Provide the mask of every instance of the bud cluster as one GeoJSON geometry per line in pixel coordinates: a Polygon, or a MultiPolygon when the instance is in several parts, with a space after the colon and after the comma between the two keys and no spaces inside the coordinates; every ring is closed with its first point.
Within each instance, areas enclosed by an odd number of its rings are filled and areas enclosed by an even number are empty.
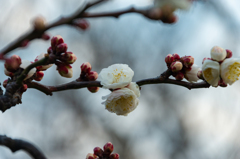
{"type": "Polygon", "coordinates": [[[168,67],[172,72],[172,74],[175,78],[175,79],[180,81],[184,79],[185,78],[189,81],[191,82],[196,81],[198,80],[197,75],[196,69],[199,69],[194,65],[194,58],[191,56],[185,56],[181,57],[177,54],[176,53],[174,54],[168,54],[165,59],[165,61],[168,67]]]}
{"type": "MultiPolygon", "coordinates": [[[[80,67],[81,69],[80,80],[83,81],[96,81],[98,77],[98,73],[94,71],[91,71],[92,67],[90,63],[88,62],[83,63],[80,67]]],[[[93,93],[94,93],[98,92],[99,88],[100,87],[88,87],[88,90],[93,93]]]]}
{"type": "Polygon", "coordinates": [[[198,77],[205,80],[211,85],[215,87],[219,86],[223,87],[227,87],[228,82],[230,84],[231,84],[238,79],[238,78],[234,76],[238,76],[238,71],[230,68],[236,68],[236,70],[239,70],[239,60],[235,59],[231,59],[232,55],[233,55],[231,50],[225,49],[222,48],[218,46],[214,46],[211,50],[210,54],[211,56],[211,58],[204,58],[202,64],[203,64],[202,69],[203,70],[198,73],[198,77]]]}
{"type": "Polygon", "coordinates": [[[103,148],[103,150],[99,147],[95,147],[93,150],[94,153],[89,153],[86,158],[87,159],[104,159],[102,158],[109,159],[119,159],[119,154],[115,153],[112,153],[114,148],[112,143],[110,142],[109,142],[105,144],[103,148]]]}
{"type": "Polygon", "coordinates": [[[73,74],[72,66],[69,64],[73,64],[77,59],[76,55],[71,52],[67,52],[68,47],[66,43],[65,44],[63,38],[59,35],[52,37],[51,42],[51,47],[49,47],[47,51],[49,53],[47,54],[52,54],[58,58],[55,58],[59,60],[60,61],[55,61],[56,66],[57,64],[57,69],[60,75],[67,78],[71,78],[73,74]]]}

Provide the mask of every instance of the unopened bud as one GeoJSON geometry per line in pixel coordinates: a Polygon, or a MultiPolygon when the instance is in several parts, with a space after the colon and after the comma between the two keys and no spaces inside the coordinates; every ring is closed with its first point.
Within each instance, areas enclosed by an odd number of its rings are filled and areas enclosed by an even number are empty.
{"type": "Polygon", "coordinates": [[[171,64],[174,60],[174,57],[170,54],[168,54],[165,58],[165,63],[166,61],[167,65],[171,64]]]}
{"type": "Polygon", "coordinates": [[[28,46],[29,42],[29,40],[25,40],[21,43],[21,47],[25,47],[28,46]]]}
{"type": "MultiPolygon", "coordinates": [[[[47,65],[43,65],[35,67],[38,68],[36,69],[42,71],[46,70],[52,66],[54,64],[49,64],[47,65]]],[[[42,59],[46,56],[50,56],[48,54],[42,53],[39,55],[38,55],[34,61],[36,62],[42,59]]]]}
{"type": "Polygon", "coordinates": [[[112,153],[114,148],[112,143],[110,142],[109,142],[105,144],[103,148],[104,150],[104,154],[111,154],[112,153]]]}
{"type": "Polygon", "coordinates": [[[44,33],[41,38],[44,40],[49,40],[50,39],[50,35],[49,35],[45,33],[44,33]]]}
{"type": "Polygon", "coordinates": [[[201,69],[199,72],[198,70],[197,76],[198,78],[204,80],[203,73],[201,69]]]}
{"type": "Polygon", "coordinates": [[[38,30],[41,30],[45,28],[45,18],[41,16],[37,16],[39,17],[36,17],[33,21],[34,28],[38,30]]]}
{"type": "Polygon", "coordinates": [[[48,54],[53,53],[52,47],[49,47],[47,50],[48,54]]]}
{"type": "Polygon", "coordinates": [[[4,79],[3,86],[5,89],[8,83],[8,79],[6,79],[5,81],[4,79]]]}
{"type": "Polygon", "coordinates": [[[231,58],[232,56],[233,55],[231,50],[226,49],[227,54],[226,58],[231,58]]]}
{"type": "Polygon", "coordinates": [[[174,61],[180,60],[180,56],[176,53],[172,55],[174,57],[174,61]]]}
{"type": "Polygon", "coordinates": [[[88,89],[91,93],[95,93],[99,91],[99,87],[88,87],[88,89]]]}
{"type": "Polygon", "coordinates": [[[84,30],[88,29],[90,25],[89,24],[87,20],[83,19],[78,19],[76,20],[75,20],[73,24],[79,28],[83,30],[84,30]]]}
{"type": "Polygon", "coordinates": [[[86,157],[86,159],[96,159],[97,157],[97,156],[91,153],[88,153],[86,157]]]}
{"type": "Polygon", "coordinates": [[[90,71],[86,76],[89,81],[95,81],[98,77],[98,73],[94,71],[90,71]]]}
{"type": "Polygon", "coordinates": [[[63,36],[58,35],[53,37],[52,36],[51,43],[52,49],[56,50],[54,49],[60,44],[64,43],[64,41],[62,37],[63,36]]]}
{"type": "Polygon", "coordinates": [[[22,62],[20,57],[17,55],[15,55],[11,56],[8,60],[7,58],[4,65],[7,70],[7,71],[11,72],[15,72],[20,66],[22,62]]]}
{"type": "Polygon", "coordinates": [[[95,147],[93,150],[93,151],[95,155],[100,157],[101,155],[102,157],[103,151],[100,147],[95,147]]]}
{"type": "Polygon", "coordinates": [[[86,62],[82,64],[80,68],[81,68],[81,73],[89,73],[90,72],[92,68],[90,63],[88,62],[86,62]]]}
{"type": "Polygon", "coordinates": [[[188,68],[192,66],[194,63],[194,58],[191,56],[185,56],[181,58],[181,61],[184,66],[188,68]]]}
{"type": "Polygon", "coordinates": [[[73,71],[71,65],[62,63],[58,63],[57,65],[57,69],[60,75],[67,78],[71,78],[73,75],[73,71]]]}
{"type": "Polygon", "coordinates": [[[37,71],[35,74],[34,80],[39,81],[41,81],[44,75],[44,72],[42,71],[37,71]]]}
{"type": "Polygon", "coordinates": [[[25,92],[26,91],[28,87],[27,84],[23,84],[23,85],[20,89],[21,92],[25,92]]]}
{"type": "Polygon", "coordinates": [[[62,43],[62,44],[57,45],[56,49],[56,53],[59,53],[57,54],[62,53],[63,53],[67,51],[68,47],[66,43],[62,43]]]}
{"type": "Polygon", "coordinates": [[[109,159],[119,159],[119,154],[115,153],[114,153],[110,155],[109,159]]]}
{"type": "Polygon", "coordinates": [[[182,72],[178,72],[175,76],[175,79],[180,81],[184,79],[184,74],[182,72]]]}
{"type": "Polygon", "coordinates": [[[227,54],[226,50],[220,47],[216,46],[214,46],[211,50],[211,58],[214,60],[219,62],[222,61],[226,58],[227,54]]]}
{"type": "Polygon", "coordinates": [[[177,72],[181,70],[182,70],[183,66],[181,62],[177,61],[175,62],[173,62],[170,66],[170,67],[172,71],[173,72],[177,72]]]}
{"type": "Polygon", "coordinates": [[[65,63],[69,64],[73,64],[77,59],[76,55],[71,52],[67,52],[61,55],[61,61],[63,61],[65,63]]]}

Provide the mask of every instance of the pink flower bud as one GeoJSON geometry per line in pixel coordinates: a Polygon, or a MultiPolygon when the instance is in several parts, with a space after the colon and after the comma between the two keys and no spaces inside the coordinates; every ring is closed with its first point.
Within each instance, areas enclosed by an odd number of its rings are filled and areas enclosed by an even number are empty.
{"type": "Polygon", "coordinates": [[[184,79],[184,74],[182,72],[178,72],[175,76],[175,79],[180,81],[184,79]]]}
{"type": "Polygon", "coordinates": [[[41,30],[45,28],[45,18],[41,16],[37,16],[39,17],[36,17],[33,21],[34,28],[37,30],[41,30]]]}
{"type": "Polygon", "coordinates": [[[172,71],[173,72],[177,72],[181,70],[182,70],[183,66],[181,62],[177,61],[175,62],[173,62],[170,66],[170,67],[172,71]]]}
{"type": "Polygon", "coordinates": [[[34,80],[39,81],[41,81],[44,75],[44,72],[42,71],[37,71],[35,74],[34,80]]]}
{"type": "Polygon", "coordinates": [[[60,75],[67,78],[71,78],[73,75],[73,71],[71,65],[63,63],[59,63],[61,62],[57,63],[57,69],[60,75]]]}
{"type": "Polygon", "coordinates": [[[232,56],[233,55],[231,50],[226,49],[227,54],[226,58],[231,58],[232,56]]]}
{"type": "Polygon", "coordinates": [[[4,63],[6,70],[7,68],[7,71],[11,72],[15,72],[20,66],[22,62],[21,63],[21,59],[18,55],[14,55],[12,56],[8,59],[6,59],[5,64],[4,63]]]}
{"type": "Polygon", "coordinates": [[[59,53],[57,54],[62,53],[63,53],[67,51],[68,47],[66,43],[62,43],[62,44],[57,45],[56,49],[56,53],[59,53]]]}
{"type": "Polygon", "coordinates": [[[27,40],[25,40],[21,43],[21,47],[25,47],[28,46],[29,42],[29,40],[25,39],[27,40]]]}
{"type": "Polygon", "coordinates": [[[110,155],[109,159],[119,159],[119,154],[115,153],[114,153],[110,155]]]}
{"type": "Polygon", "coordinates": [[[27,84],[23,84],[23,85],[20,89],[21,92],[25,92],[26,91],[28,87],[27,84]]]}
{"type": "Polygon", "coordinates": [[[168,64],[170,64],[174,61],[174,57],[170,54],[168,54],[165,58],[165,62],[168,64]]]}
{"type": "Polygon", "coordinates": [[[53,53],[52,47],[49,47],[47,51],[49,53],[47,54],[53,53]]]}
{"type": "Polygon", "coordinates": [[[41,38],[44,40],[49,40],[50,39],[50,35],[49,35],[45,33],[44,33],[41,38]]]}
{"type": "Polygon", "coordinates": [[[184,66],[188,68],[190,68],[194,63],[194,58],[191,56],[185,56],[181,58],[181,61],[184,66]]]}
{"type": "Polygon", "coordinates": [[[51,43],[52,48],[54,51],[56,47],[60,44],[64,43],[64,41],[62,37],[63,36],[58,35],[53,37],[52,36],[51,43]]]}
{"type": "Polygon", "coordinates": [[[89,24],[87,20],[83,19],[78,19],[76,20],[75,20],[73,24],[79,28],[83,30],[84,30],[88,29],[90,25],[89,24]]]}
{"type": "Polygon", "coordinates": [[[176,53],[172,55],[174,57],[174,61],[180,60],[180,56],[176,53]]]}
{"type": "Polygon", "coordinates": [[[103,150],[99,147],[95,147],[93,150],[95,155],[98,156],[102,156],[103,152],[103,150]]]}
{"type": "Polygon", "coordinates": [[[86,62],[82,64],[80,68],[81,68],[81,73],[89,73],[90,72],[92,68],[90,63],[88,62],[86,62]]]}
{"type": "Polygon", "coordinates": [[[73,64],[77,59],[76,55],[71,52],[67,52],[61,55],[61,61],[63,61],[65,63],[69,64],[73,64]]]}
{"type": "Polygon", "coordinates": [[[86,159],[97,159],[97,156],[91,153],[88,153],[86,157],[86,159]]]}
{"type": "Polygon", "coordinates": [[[99,91],[99,87],[88,87],[88,89],[91,93],[95,93],[99,91]]]}
{"type": "Polygon", "coordinates": [[[3,86],[5,89],[8,83],[8,79],[6,79],[5,81],[4,79],[3,86]]]}
{"type": "Polygon", "coordinates": [[[6,67],[4,70],[5,75],[8,76],[12,77],[14,74],[14,73],[7,71],[6,67]]]}
{"type": "Polygon", "coordinates": [[[198,78],[204,80],[203,73],[201,69],[199,72],[198,70],[197,76],[198,78]]]}
{"type": "Polygon", "coordinates": [[[211,58],[204,58],[202,62],[202,64],[203,64],[205,60],[211,60],[211,58]]]}
{"type": "Polygon", "coordinates": [[[104,154],[111,154],[112,153],[114,148],[112,143],[110,142],[109,142],[105,144],[103,148],[104,150],[104,154]]]}
{"type": "Polygon", "coordinates": [[[94,71],[90,71],[86,76],[89,81],[95,81],[98,77],[98,73],[94,71]]]}

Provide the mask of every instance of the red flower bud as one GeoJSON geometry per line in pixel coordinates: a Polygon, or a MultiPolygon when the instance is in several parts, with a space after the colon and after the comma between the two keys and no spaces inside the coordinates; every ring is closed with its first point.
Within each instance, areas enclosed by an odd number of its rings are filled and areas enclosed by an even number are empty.
{"type": "Polygon", "coordinates": [[[86,62],[82,64],[80,68],[81,68],[81,73],[89,73],[90,72],[92,68],[90,63],[88,62],[86,62]]]}
{"type": "Polygon", "coordinates": [[[168,64],[170,64],[174,61],[174,57],[170,54],[168,54],[165,58],[165,62],[168,64]]]}
{"type": "Polygon", "coordinates": [[[3,86],[5,89],[8,83],[8,79],[6,79],[5,81],[4,79],[3,86]]]}
{"type": "Polygon", "coordinates": [[[69,64],[73,64],[77,59],[76,55],[71,52],[67,52],[61,55],[61,61],[63,61],[65,63],[69,64]]]}
{"type": "Polygon", "coordinates": [[[181,62],[177,61],[175,62],[173,62],[170,67],[172,71],[173,72],[177,72],[181,70],[182,70],[183,66],[181,62]]]}
{"type": "Polygon", "coordinates": [[[179,80],[180,81],[184,79],[184,74],[182,72],[178,72],[175,76],[176,80],[179,80]]]}
{"type": "Polygon", "coordinates": [[[197,76],[198,78],[204,80],[203,74],[201,69],[199,72],[198,70],[197,76]]]}
{"type": "Polygon", "coordinates": [[[44,72],[42,71],[37,71],[35,74],[34,80],[39,81],[41,81],[44,75],[44,72]]]}
{"type": "Polygon", "coordinates": [[[101,155],[102,157],[103,151],[100,147],[99,147],[95,147],[93,150],[95,155],[100,157],[101,155]]]}
{"type": "Polygon", "coordinates": [[[231,50],[226,49],[227,54],[226,58],[231,58],[232,56],[233,55],[231,50]]]}
{"type": "Polygon", "coordinates": [[[21,47],[25,47],[28,46],[29,42],[29,40],[25,40],[21,43],[21,47]]]}
{"type": "Polygon", "coordinates": [[[47,54],[53,53],[52,47],[49,47],[47,51],[49,53],[47,54]]]}
{"type": "Polygon", "coordinates": [[[28,87],[27,84],[23,84],[23,85],[20,89],[21,92],[25,92],[26,91],[28,87]]]}
{"type": "Polygon", "coordinates": [[[60,44],[64,43],[64,42],[63,38],[59,35],[52,37],[51,42],[52,49],[55,50],[56,47],[60,44]]]}
{"type": "Polygon", "coordinates": [[[88,87],[88,89],[91,93],[95,93],[99,91],[99,87],[88,87]]]}
{"type": "Polygon", "coordinates": [[[75,20],[73,24],[77,27],[83,30],[84,30],[88,29],[90,25],[89,24],[87,20],[83,19],[78,19],[76,20],[75,20]]]}
{"type": "Polygon", "coordinates": [[[181,58],[181,61],[184,66],[188,68],[190,68],[194,63],[194,58],[191,56],[185,56],[181,58]]]}
{"type": "Polygon", "coordinates": [[[95,81],[98,77],[98,73],[94,71],[90,71],[86,76],[86,78],[90,81],[95,81]]]}
{"type": "Polygon", "coordinates": [[[66,43],[64,43],[57,45],[56,50],[56,52],[57,54],[66,52],[68,48],[68,47],[66,43]]]}
{"type": "Polygon", "coordinates": [[[58,62],[60,63],[57,63],[57,69],[60,75],[67,78],[71,78],[73,74],[73,71],[71,65],[62,63],[58,62]]]}
{"type": "Polygon", "coordinates": [[[172,55],[174,57],[174,61],[180,60],[180,56],[176,53],[172,55]]]}
{"type": "Polygon", "coordinates": [[[15,72],[20,66],[22,62],[21,63],[21,59],[18,55],[14,55],[12,56],[8,59],[6,59],[5,64],[4,63],[6,70],[7,68],[7,71],[11,72],[15,72]]]}
{"type": "Polygon", "coordinates": [[[203,64],[205,60],[211,60],[211,58],[204,58],[202,62],[202,64],[203,64]]]}
{"type": "Polygon", "coordinates": [[[112,154],[111,154],[109,158],[112,159],[119,159],[119,154],[115,153],[114,153],[112,154]]]}
{"type": "Polygon", "coordinates": [[[86,159],[97,159],[97,156],[91,153],[88,153],[86,157],[86,159]]]}
{"type": "Polygon", "coordinates": [[[49,35],[45,33],[44,33],[41,38],[44,40],[49,40],[50,39],[50,35],[49,35]]]}
{"type": "Polygon", "coordinates": [[[112,143],[110,142],[109,142],[105,144],[103,148],[104,149],[104,153],[107,154],[111,154],[112,153],[114,148],[112,143]]]}

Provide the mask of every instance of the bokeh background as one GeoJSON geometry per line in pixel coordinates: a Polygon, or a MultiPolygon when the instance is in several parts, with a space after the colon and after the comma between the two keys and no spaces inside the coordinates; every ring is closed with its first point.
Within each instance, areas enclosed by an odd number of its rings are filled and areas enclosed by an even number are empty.
{"type": "MultiPolygon", "coordinates": [[[[232,86],[225,88],[215,88],[192,90],[177,86],[164,84],[143,86],[141,92],[140,103],[136,110],[124,117],[108,112],[101,103],[101,97],[110,93],[110,91],[101,89],[98,93],[92,94],[85,89],[67,91],[55,93],[51,97],[30,88],[23,96],[23,104],[14,107],[4,113],[0,113],[0,134],[15,138],[24,139],[38,146],[49,159],[83,159],[97,146],[102,147],[106,142],[111,141],[115,148],[114,152],[120,153],[120,159],[148,159],[152,158],[163,159],[240,159],[240,97],[240,83],[236,82],[232,86]]],[[[54,66],[47,71],[41,83],[48,85],[56,85],[66,83],[79,77],[81,64],[87,61],[91,63],[94,71],[100,72],[104,68],[116,63],[126,63],[135,71],[133,81],[157,76],[167,69],[163,58],[168,54],[178,53],[182,56],[187,55],[193,56],[197,65],[201,66],[202,58],[210,56],[210,49],[216,45],[233,50],[233,57],[240,57],[240,0],[207,0],[195,2],[189,11],[176,11],[179,21],[175,24],[171,25],[147,19],[137,14],[125,14],[118,19],[110,18],[90,18],[90,30],[84,31],[68,26],[61,26],[47,31],[52,35],[62,35],[70,50],[75,53],[78,59],[73,65],[74,74],[72,79],[66,79],[60,76],[54,66]]],[[[0,0],[0,48],[4,47],[19,36],[31,29],[31,20],[38,15],[44,16],[49,23],[61,17],[69,15],[76,11],[84,1],[76,0],[0,0]]],[[[93,8],[89,11],[94,12],[120,10],[133,5],[140,8],[152,6],[153,2],[149,0],[113,0],[93,8]]],[[[8,55],[18,54],[23,59],[34,60],[37,55],[46,51],[50,45],[49,41],[35,40],[25,49],[16,49],[8,55]]],[[[0,146],[0,159],[31,159],[25,152],[19,151],[13,154],[8,148],[0,146]]],[[[4,62],[0,63],[0,81],[3,82],[7,78],[3,72],[4,62]]]]}

